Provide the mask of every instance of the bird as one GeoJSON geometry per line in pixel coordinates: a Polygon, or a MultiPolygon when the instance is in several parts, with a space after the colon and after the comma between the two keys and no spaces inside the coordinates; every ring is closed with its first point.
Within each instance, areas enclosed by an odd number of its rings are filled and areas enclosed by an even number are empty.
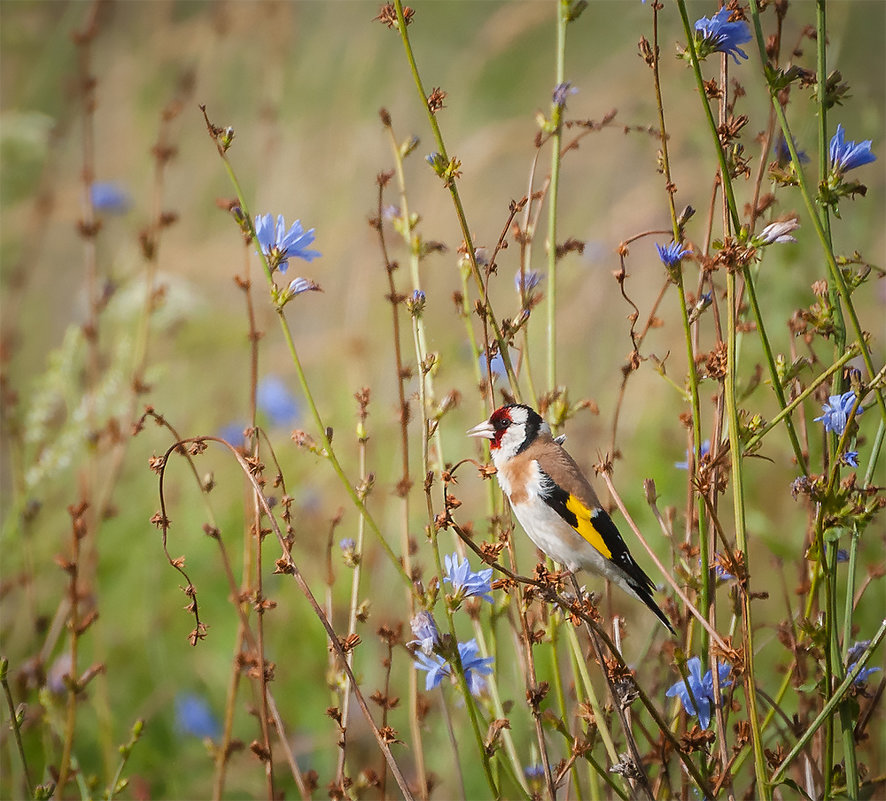
{"type": "Polygon", "coordinates": [[[549,424],[532,408],[523,404],[508,404],[499,408],[485,421],[470,429],[467,436],[487,438],[498,482],[520,524],[537,547],[572,573],[582,570],[604,577],[646,605],[674,636],[673,626],[652,597],[653,582],[633,558],[610,515],[603,509],[594,490],[578,465],[562,446],[562,438],[553,438],[549,424]]]}

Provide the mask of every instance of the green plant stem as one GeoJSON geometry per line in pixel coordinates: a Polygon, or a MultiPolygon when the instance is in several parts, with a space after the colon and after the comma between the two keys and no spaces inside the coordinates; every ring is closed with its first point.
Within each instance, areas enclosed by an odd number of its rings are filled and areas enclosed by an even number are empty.
{"type": "MultiPolygon", "coordinates": [[[[395,166],[403,225],[403,238],[408,248],[409,256],[410,275],[414,289],[421,289],[421,284],[419,268],[420,261],[416,236],[410,215],[404,168],[404,161],[391,124],[386,126],[389,136],[395,166]]],[[[424,354],[428,352],[426,331],[423,318],[419,315],[414,320],[418,345],[417,352],[424,354]]],[[[439,424],[434,430],[433,435],[437,449],[436,458],[438,470],[444,470],[445,461],[439,424]]],[[[433,402],[435,395],[432,372],[428,372],[422,379],[427,385],[427,397],[423,403],[433,402]]]]}
{"type": "MultiPolygon", "coordinates": [[[[444,600],[443,604],[448,630],[452,645],[452,652],[449,662],[455,669],[455,677],[465,702],[477,751],[480,756],[484,775],[494,798],[501,799],[501,792],[493,775],[490,760],[490,755],[485,747],[476,704],[468,686],[464,669],[457,646],[458,641],[453,611],[448,601],[444,600]]],[[[444,572],[436,532],[431,540],[437,576],[443,576],[444,572]]]]}
{"type": "MultiPolygon", "coordinates": [[[[696,80],[697,89],[715,147],[720,173],[720,178],[728,213],[733,229],[737,233],[741,231],[741,223],[734,195],[731,177],[723,148],[720,143],[717,125],[707,99],[693,35],[685,7],[685,0],[678,0],[679,7],[687,38],[691,64],[696,80]]],[[[763,318],[756,300],[756,293],[752,275],[746,265],[742,271],[755,322],[769,372],[773,390],[780,408],[784,409],[787,403],[781,384],[763,318]]],[[[790,418],[786,418],[785,423],[792,446],[799,465],[804,466],[805,462],[797,434],[790,418]]]]}
{"type": "MultiPolygon", "coordinates": [[[[511,361],[507,343],[504,338],[486,293],[484,283],[477,260],[472,238],[456,182],[453,178],[447,184],[462,234],[468,260],[483,304],[487,311],[487,317],[493,328],[504,366],[510,382],[512,390],[519,401],[519,388],[511,361]]],[[[441,131],[434,112],[429,107],[426,93],[417,66],[408,33],[406,21],[404,17],[402,0],[394,0],[400,36],[415,85],[420,96],[422,105],[426,109],[428,120],[440,155],[447,163],[449,159],[441,131]]]]}
{"type": "MultiPolygon", "coordinates": [[[[727,369],[724,394],[727,415],[731,465],[736,547],[747,555],[748,551],[744,501],[743,463],[739,435],[738,410],[736,404],[736,377],[737,373],[736,352],[737,324],[738,311],[736,307],[736,274],[730,270],[727,274],[727,369]]],[[[746,697],[748,717],[751,729],[755,763],[755,772],[761,797],[767,800],[771,795],[765,783],[765,765],[757,704],[754,665],[753,635],[750,596],[747,591],[741,591],[743,625],[743,647],[746,667],[743,677],[743,684],[746,697]]]]}
{"type": "Polygon", "coordinates": [[[574,627],[569,625],[565,629],[567,637],[567,641],[585,693],[593,712],[597,727],[597,732],[602,740],[611,764],[616,764],[618,760],[618,754],[611,734],[605,722],[605,715],[592,683],[585,658],[574,627]]]}
{"type": "MultiPolygon", "coordinates": [[[[671,272],[671,278],[677,288],[680,313],[686,351],[693,443],[690,468],[696,468],[701,457],[702,438],[699,384],[691,326],[684,282],[682,262],[678,262],[671,272]]],[[[679,242],[682,238],[674,200],[673,183],[670,168],[668,141],[659,69],[658,18],[658,8],[653,5],[653,79],[659,123],[662,161],[674,242],[679,242]]],[[[700,595],[703,614],[707,616],[711,603],[710,559],[708,538],[705,534],[707,511],[704,499],[693,487],[691,491],[695,499],[699,536],[699,554],[702,566],[700,595]]],[[[707,633],[703,628],[700,633],[701,641],[700,649],[706,664],[709,644],[707,633]]],[[[687,514],[687,527],[691,527],[692,514],[687,514]]]]}
{"type": "MultiPolygon", "coordinates": [[[[559,650],[560,630],[560,622],[558,616],[550,615],[548,621],[548,634],[550,642],[550,657],[551,661],[550,670],[554,685],[554,692],[559,714],[564,726],[569,719],[566,701],[566,694],[564,690],[559,650]]],[[[577,765],[573,762],[570,771],[572,775],[573,783],[578,801],[582,801],[582,796],[577,765]]]]}
{"type": "MultiPolygon", "coordinates": [[[[283,572],[291,575],[315,615],[323,627],[329,641],[331,649],[337,654],[352,686],[357,702],[382,754],[406,801],[413,801],[413,796],[393,755],[389,744],[375,723],[364,696],[349,664],[341,641],[328,618],[292,557],[278,522],[274,516],[250,465],[241,453],[231,448],[232,453],[239,465],[245,477],[251,484],[257,499],[281,547],[283,554],[282,560],[286,563],[283,572]]],[[[195,440],[182,440],[166,453],[167,457],[178,446],[195,440]]],[[[279,717],[275,715],[275,724],[281,729],[279,717]]],[[[297,768],[293,758],[290,764],[295,772],[297,768]]],[[[161,503],[161,509],[165,511],[165,506],[161,503]]],[[[164,476],[161,472],[161,483],[164,476]]],[[[280,730],[281,739],[284,733],[280,730]]]]}
{"type": "Polygon", "coordinates": [[[26,757],[21,736],[21,729],[14,702],[8,682],[8,660],[3,656],[0,660],[0,678],[10,715],[10,727],[13,731],[17,749],[22,767],[29,798],[34,798],[34,789],[30,776],[26,757]]]}
{"type": "MultiPolygon", "coordinates": [[[[848,314],[859,349],[869,376],[876,374],[866,337],[855,310],[845,278],[837,262],[826,231],[812,195],[795,146],[784,109],[778,99],[778,93],[770,82],[769,87],[770,97],[795,169],[799,188],[810,220],[814,227],[827,263],[832,282],[836,285],[840,299],[844,305],[843,313],[848,314]]],[[[751,16],[762,63],[766,64],[766,51],[758,9],[756,3],[750,3],[751,16]]],[[[876,386],[875,395],[882,419],[886,420],[886,401],[880,388],[876,386]]]]}
{"type": "Polygon", "coordinates": [[[778,413],[752,437],[748,441],[744,447],[744,454],[748,455],[757,444],[762,441],[763,437],[770,431],[793,410],[807,399],[826,380],[850,360],[858,355],[857,345],[853,345],[834,363],[812,381],[808,387],[778,413]]]}
{"type": "Polygon", "coordinates": [[[794,746],[777,768],[768,782],[770,786],[780,783],[789,765],[803,749],[811,738],[824,722],[831,717],[835,707],[839,704],[867,663],[870,657],[886,635],[886,619],[883,619],[876,633],[863,653],[835,691],[834,695],[830,698],[813,721],[806,729],[794,746]]]}
{"type": "Polygon", "coordinates": [[[123,771],[130,756],[133,748],[140,738],[144,727],[144,721],[141,719],[137,719],[130,732],[130,740],[119,749],[120,757],[116,770],[111,780],[106,796],[105,801],[112,801],[120,786],[123,771]]]}
{"type": "Polygon", "coordinates": [[[311,413],[325,456],[347,492],[353,504],[364,518],[391,563],[407,586],[412,587],[412,581],[401,562],[394,553],[368,509],[347,477],[333,449],[311,392],[287,321],[281,308],[278,313],[282,331],[305,398],[311,413]]]}
{"type": "MultiPolygon", "coordinates": [[[[819,171],[819,181],[827,181],[829,154],[827,131],[827,31],[826,0],[816,0],[816,88],[819,171]]],[[[846,340],[846,328],[838,293],[832,282],[828,288],[830,303],[833,310],[834,342],[835,350],[838,354],[844,349],[846,340]]],[[[833,248],[828,207],[824,205],[821,208],[821,221],[828,248],[833,248]]],[[[834,379],[832,394],[841,394],[843,384],[842,375],[837,375],[834,379]]]]}
{"type": "MultiPolygon", "coordinates": [[[[394,553],[368,509],[345,474],[333,448],[313,397],[297,351],[296,346],[282,307],[278,306],[277,310],[282,332],[304,396],[310,410],[324,454],[349,496],[352,503],[363,517],[400,577],[408,587],[412,588],[412,582],[402,563],[394,553]]],[[[237,195],[238,202],[251,232],[254,238],[253,222],[241,186],[226,154],[220,145],[216,143],[223,163],[237,195]]],[[[272,288],[275,286],[272,273],[265,254],[259,250],[268,285],[272,288]]]]}
{"type": "MultiPolygon", "coordinates": [[[[549,391],[554,391],[557,386],[556,357],[557,246],[557,224],[559,184],[561,165],[562,118],[562,108],[557,106],[555,100],[553,113],[556,125],[550,137],[551,155],[551,174],[547,197],[548,203],[548,250],[547,255],[548,277],[547,306],[547,382],[549,391]]],[[[561,0],[557,0],[555,66],[555,86],[559,86],[565,82],[565,52],[569,5],[561,0]]]]}

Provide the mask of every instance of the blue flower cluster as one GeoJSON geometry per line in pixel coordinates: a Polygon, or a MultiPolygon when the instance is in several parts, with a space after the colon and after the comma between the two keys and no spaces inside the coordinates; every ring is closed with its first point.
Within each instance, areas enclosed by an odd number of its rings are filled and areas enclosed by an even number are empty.
{"type": "MultiPolygon", "coordinates": [[[[856,666],[862,655],[870,644],[870,640],[855,642],[850,648],[847,654],[847,672],[851,672],[856,666]]],[[[881,667],[863,667],[860,670],[853,683],[856,685],[867,681],[870,675],[881,670],[881,667]]]]}
{"type": "MultiPolygon", "coordinates": [[[[826,432],[832,432],[840,436],[844,433],[851,412],[856,402],[856,393],[851,390],[841,395],[829,396],[829,401],[822,406],[823,414],[813,420],[816,422],[822,422],[826,432]]],[[[847,460],[851,459],[856,463],[852,466],[857,466],[857,452],[849,452],[844,456],[847,460]]],[[[860,405],[855,412],[856,417],[861,416],[864,410],[860,405]]]]}
{"type": "MultiPolygon", "coordinates": [[[[484,676],[492,673],[492,667],[493,657],[485,657],[479,656],[479,648],[475,639],[458,643],[458,654],[469,690],[474,695],[480,695],[485,690],[486,684],[484,676]]],[[[441,683],[444,676],[451,675],[452,671],[451,665],[440,655],[433,653],[429,655],[421,651],[416,656],[416,668],[427,672],[425,686],[426,692],[434,689],[441,683]]]]}
{"type": "MultiPolygon", "coordinates": [[[[674,463],[674,467],[678,469],[685,470],[689,470],[689,452],[687,449],[686,453],[686,457],[685,461],[677,462],[674,463]]],[[[710,440],[707,439],[702,442],[700,452],[700,456],[703,457],[710,453],[711,445],[710,440]]]]}
{"type": "Polygon", "coordinates": [[[453,600],[457,602],[466,597],[477,596],[491,603],[493,599],[491,595],[491,578],[493,572],[491,568],[481,570],[477,572],[473,572],[467,559],[460,563],[457,552],[444,557],[444,563],[446,571],[442,581],[451,583],[454,591],[453,600]]]}
{"type": "MultiPolygon", "coordinates": [[[[429,691],[439,686],[445,676],[451,676],[455,651],[451,648],[452,640],[441,636],[430,611],[419,611],[410,622],[414,638],[407,646],[416,645],[414,668],[427,672],[425,687],[429,691]]],[[[449,599],[456,604],[466,597],[477,596],[492,603],[491,588],[492,568],[475,572],[471,570],[469,560],[460,560],[457,552],[444,557],[445,573],[442,580],[451,584],[455,593],[449,599]]],[[[477,696],[484,691],[486,684],[484,676],[491,674],[494,658],[479,656],[479,647],[475,639],[457,643],[458,657],[470,692],[477,696]]]]}
{"type": "Polygon", "coordinates": [[[204,738],[217,738],[221,733],[221,728],[208,703],[203,697],[193,693],[182,693],[177,695],[174,702],[176,727],[182,734],[204,738]]]}
{"type": "Polygon", "coordinates": [[[288,267],[288,258],[299,258],[309,262],[322,255],[318,251],[307,249],[314,241],[314,228],[305,232],[299,220],[295,221],[291,227],[287,230],[283,215],[277,215],[276,227],[271,214],[257,215],[255,221],[256,239],[261,250],[267,258],[272,271],[277,268],[281,273],[285,273],[288,267]]]}
{"type": "Polygon", "coordinates": [[[684,257],[691,252],[687,249],[683,248],[680,243],[672,242],[664,247],[656,243],[656,247],[658,251],[659,257],[665,267],[670,268],[674,267],[684,257]]]}
{"type": "Polygon", "coordinates": [[[839,175],[856,168],[875,161],[876,157],[871,150],[872,140],[865,140],[859,143],[852,141],[845,141],[845,132],[842,125],[838,124],[837,129],[829,144],[829,151],[831,170],[839,175]]]}
{"type": "MultiPolygon", "coordinates": [[[[693,657],[686,662],[688,673],[687,681],[682,679],[670,687],[666,692],[666,696],[679,698],[687,714],[698,717],[699,724],[704,730],[709,727],[715,703],[712,670],[707,671],[702,677],[700,657],[693,657]]],[[[731,665],[725,664],[718,664],[718,674],[721,688],[731,685],[732,681],[725,681],[731,671],[731,665]]]]}
{"type": "Polygon", "coordinates": [[[711,18],[703,17],[695,22],[694,27],[697,33],[699,48],[699,57],[702,58],[711,52],[722,52],[732,56],[736,63],[740,63],[739,58],[748,59],[747,54],[738,46],[750,41],[752,37],[747,22],[742,20],[729,22],[729,18],[732,13],[725,5],[711,18]]]}
{"type": "Polygon", "coordinates": [[[267,375],[259,381],[256,390],[256,400],[258,408],[267,415],[273,425],[282,426],[291,424],[298,418],[299,410],[297,402],[284,381],[276,375],[267,375]]]}

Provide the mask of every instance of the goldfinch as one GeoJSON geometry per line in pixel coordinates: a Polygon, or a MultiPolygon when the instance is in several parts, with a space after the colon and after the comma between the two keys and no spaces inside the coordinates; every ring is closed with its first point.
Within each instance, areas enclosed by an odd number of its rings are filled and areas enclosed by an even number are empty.
{"type": "Polygon", "coordinates": [[[510,404],[497,409],[489,419],[469,430],[467,435],[489,439],[492,459],[501,489],[507,496],[514,513],[530,538],[540,550],[572,572],[582,569],[606,578],[645,604],[673,634],[673,627],[652,598],[653,583],[632,557],[610,516],[601,506],[597,495],[576,463],[552,435],[549,425],[530,407],[520,404],[510,404]]]}

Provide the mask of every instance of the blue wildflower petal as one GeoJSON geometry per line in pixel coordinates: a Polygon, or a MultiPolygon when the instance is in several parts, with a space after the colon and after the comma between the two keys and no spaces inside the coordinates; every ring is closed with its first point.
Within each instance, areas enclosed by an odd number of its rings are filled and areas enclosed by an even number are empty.
{"type": "Polygon", "coordinates": [[[448,663],[443,660],[443,658],[435,654],[427,655],[420,651],[415,654],[415,668],[427,672],[425,687],[426,691],[430,691],[438,686],[441,682],[444,676],[450,675],[451,669],[448,663]]]}
{"type": "Polygon", "coordinates": [[[283,380],[274,375],[267,375],[258,383],[256,395],[257,408],[267,415],[273,425],[282,426],[287,425],[295,421],[299,413],[298,405],[294,397],[283,380]]]}
{"type": "Polygon", "coordinates": [[[460,561],[457,553],[443,556],[446,573],[443,577],[443,581],[451,583],[458,598],[473,596],[478,596],[492,604],[491,587],[492,568],[486,569],[476,572],[471,571],[468,560],[460,561]]]}
{"type": "Polygon", "coordinates": [[[845,142],[845,132],[841,124],[838,124],[837,129],[829,144],[829,150],[831,169],[840,174],[872,162],[876,160],[876,156],[871,151],[871,140],[865,140],[859,143],[853,141],[845,142]]]}
{"type": "Polygon", "coordinates": [[[559,84],[554,88],[552,95],[552,102],[561,109],[565,108],[568,95],[577,93],[579,89],[572,87],[571,82],[566,81],[559,84]]]}
{"type": "Polygon", "coordinates": [[[94,182],[90,187],[90,197],[92,205],[96,210],[114,213],[123,213],[129,210],[131,203],[129,195],[120,185],[110,182],[94,182]]]}
{"type": "Polygon", "coordinates": [[[459,655],[470,692],[474,695],[480,695],[486,687],[486,683],[482,676],[492,674],[492,667],[493,657],[482,657],[478,655],[478,646],[475,638],[463,643],[458,643],[459,655]]]}
{"type": "Polygon", "coordinates": [[[517,292],[521,292],[527,294],[536,288],[542,279],[542,275],[537,271],[533,270],[522,272],[519,270],[515,273],[514,280],[515,288],[517,292]]]}
{"type": "Polygon", "coordinates": [[[871,640],[865,640],[863,641],[858,641],[851,646],[847,654],[847,664],[852,665],[858,661],[871,642],[871,640]]]}
{"type": "MultiPolygon", "coordinates": [[[[822,422],[826,432],[833,432],[838,435],[842,435],[848,422],[849,415],[856,401],[855,391],[851,390],[841,395],[830,395],[828,402],[822,406],[823,414],[813,420],[816,422],[822,422]]],[[[857,418],[863,413],[864,409],[860,405],[855,413],[857,418]]]]}
{"type": "Polygon", "coordinates": [[[285,225],[282,215],[278,219],[278,246],[287,259],[297,257],[309,262],[322,255],[317,251],[307,249],[314,241],[315,237],[314,233],[315,229],[303,230],[300,220],[295,221],[288,231],[282,232],[285,225]]]}
{"type": "Polygon", "coordinates": [[[413,633],[416,639],[409,642],[407,645],[418,644],[421,651],[426,655],[430,656],[433,652],[434,646],[440,643],[440,637],[438,629],[432,615],[426,611],[420,611],[414,616],[410,622],[413,633]]]}
{"type": "Polygon", "coordinates": [[[257,215],[255,219],[255,229],[256,239],[262,252],[266,255],[270,254],[271,249],[274,245],[276,240],[274,233],[274,226],[272,217],[269,213],[265,215],[257,215]]]}
{"type": "Polygon", "coordinates": [[[217,738],[220,734],[220,725],[213,714],[209,705],[202,697],[192,693],[184,693],[176,696],[174,704],[176,724],[177,728],[184,734],[205,738],[217,738]]]}
{"type": "Polygon", "coordinates": [[[696,21],[694,26],[695,30],[701,34],[702,42],[707,45],[714,51],[723,52],[732,56],[736,63],[740,63],[739,58],[748,59],[747,54],[737,46],[750,41],[752,37],[747,22],[742,20],[730,22],[729,18],[731,12],[725,5],[711,19],[704,17],[696,21]]]}
{"type": "Polygon", "coordinates": [[[858,451],[847,451],[842,457],[842,462],[848,466],[855,468],[858,468],[858,451]]]}
{"type": "Polygon", "coordinates": [[[656,246],[660,259],[665,266],[669,268],[675,265],[686,255],[691,251],[684,249],[680,243],[672,242],[670,244],[663,246],[656,243],[656,246]]]}
{"type": "MultiPolygon", "coordinates": [[[[870,675],[881,670],[881,667],[864,667],[859,672],[853,683],[856,685],[867,680],[870,675]]],[[[850,664],[847,670],[850,672],[854,669],[857,663],[850,664]]]]}
{"type": "Polygon", "coordinates": [[[235,447],[241,447],[244,443],[244,430],[248,428],[248,424],[244,422],[231,422],[222,427],[218,434],[219,438],[227,442],[235,447]]]}
{"type": "Polygon", "coordinates": [[[256,239],[261,250],[268,259],[272,267],[277,266],[282,274],[288,269],[288,258],[300,258],[309,262],[323,254],[307,248],[314,240],[314,228],[304,232],[299,219],[295,221],[287,231],[283,215],[278,215],[276,225],[271,214],[257,215],[255,221],[256,239]]]}
{"type": "MultiPolygon", "coordinates": [[[[675,462],[674,467],[678,469],[687,470],[689,469],[689,452],[687,449],[686,454],[686,460],[681,462],[675,462]]],[[[705,439],[702,444],[700,455],[703,457],[710,453],[710,439],[705,439]]]]}
{"type": "MultiPolygon", "coordinates": [[[[782,133],[774,145],[774,150],[778,163],[784,165],[789,164],[792,160],[789,147],[782,133]]],[[[798,158],[800,164],[809,162],[809,157],[805,152],[796,147],[796,143],[794,143],[798,158]]]]}
{"type": "MultiPolygon", "coordinates": [[[[701,662],[699,657],[692,657],[686,664],[688,676],[685,682],[682,678],[666,691],[666,696],[679,698],[687,714],[697,716],[700,726],[705,730],[709,726],[713,709],[714,695],[712,670],[701,676],[701,662]],[[699,708],[696,710],[696,702],[699,708]]],[[[726,680],[731,670],[731,664],[718,664],[718,674],[721,687],[729,686],[732,682],[726,680]]]]}

